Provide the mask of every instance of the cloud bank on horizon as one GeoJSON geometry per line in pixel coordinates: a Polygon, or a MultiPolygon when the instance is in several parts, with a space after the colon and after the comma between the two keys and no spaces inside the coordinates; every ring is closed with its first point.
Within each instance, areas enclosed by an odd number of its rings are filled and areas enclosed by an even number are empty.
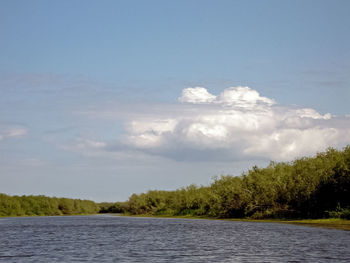
{"type": "Polygon", "coordinates": [[[203,87],[185,88],[174,109],[166,114],[162,110],[148,114],[141,114],[126,123],[126,133],[123,144],[127,147],[148,154],[160,156],[178,160],[191,160],[208,161],[212,160],[229,161],[254,158],[270,159],[280,161],[287,161],[300,156],[311,155],[324,150],[328,147],[342,147],[350,142],[350,118],[333,116],[329,113],[322,115],[314,109],[294,106],[282,106],[272,99],[262,96],[254,89],[239,86],[225,89],[218,95],[211,94],[208,90],[203,87]]]}

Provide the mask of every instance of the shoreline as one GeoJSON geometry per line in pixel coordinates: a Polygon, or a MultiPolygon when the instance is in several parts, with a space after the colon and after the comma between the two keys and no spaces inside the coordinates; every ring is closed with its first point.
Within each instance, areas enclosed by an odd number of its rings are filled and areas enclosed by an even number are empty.
{"type": "Polygon", "coordinates": [[[296,219],[298,220],[290,219],[260,219],[238,218],[218,218],[199,216],[187,216],[155,215],[140,215],[122,214],[118,214],[118,216],[136,217],[155,218],[161,218],[196,219],[217,220],[232,221],[245,222],[268,223],[289,224],[306,226],[311,227],[320,227],[330,229],[335,229],[347,231],[350,231],[350,220],[336,218],[322,219],[296,219]]]}
{"type": "Polygon", "coordinates": [[[95,214],[72,214],[56,215],[22,215],[16,216],[12,215],[6,216],[0,216],[0,220],[2,218],[12,218],[29,217],[58,217],[75,216],[85,216],[98,215],[102,215],[98,213],[95,214]]]}
{"type": "Polygon", "coordinates": [[[11,216],[0,216],[0,218],[32,217],[41,217],[45,216],[50,217],[57,217],[80,216],[92,216],[105,215],[126,217],[145,218],[158,218],[181,219],[194,219],[215,220],[232,221],[245,222],[268,223],[289,224],[306,226],[311,227],[320,227],[330,229],[335,229],[347,231],[350,231],[350,220],[336,218],[322,219],[296,219],[298,220],[290,219],[260,219],[238,218],[219,218],[200,216],[192,216],[186,215],[182,216],[164,215],[137,215],[117,213],[100,213],[96,214],[82,214],[60,215],[33,215],[11,216]]]}

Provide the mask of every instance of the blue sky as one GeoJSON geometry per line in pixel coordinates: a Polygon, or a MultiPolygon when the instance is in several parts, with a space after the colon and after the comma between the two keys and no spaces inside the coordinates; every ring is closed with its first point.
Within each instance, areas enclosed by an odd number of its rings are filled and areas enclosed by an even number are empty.
{"type": "Polygon", "coordinates": [[[302,155],[311,155],[330,146],[341,148],[350,143],[350,30],[350,1],[87,1],[11,1],[0,2],[0,192],[11,194],[40,194],[93,199],[99,201],[125,200],[129,195],[152,189],[173,189],[193,183],[208,184],[213,176],[223,174],[239,174],[255,164],[263,166],[271,160],[290,161],[302,155]]]}

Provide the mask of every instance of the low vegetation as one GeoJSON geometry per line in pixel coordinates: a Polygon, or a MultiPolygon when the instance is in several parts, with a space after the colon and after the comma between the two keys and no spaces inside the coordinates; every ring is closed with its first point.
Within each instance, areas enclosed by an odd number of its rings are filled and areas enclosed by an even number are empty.
{"type": "Polygon", "coordinates": [[[106,203],[96,203],[92,201],[85,200],[39,196],[10,196],[0,193],[0,216],[47,215],[65,215],[107,213],[122,213],[132,215],[189,217],[222,218],[275,219],[294,219],[331,218],[350,219],[350,145],[341,150],[329,149],[312,157],[298,159],[292,162],[272,162],[265,168],[254,167],[240,176],[222,176],[214,179],[213,183],[208,186],[199,186],[193,185],[173,191],[162,191],[154,190],[139,194],[133,194],[126,202],[106,203]]]}
{"type": "Polygon", "coordinates": [[[42,196],[11,196],[4,194],[0,194],[0,216],[42,216],[46,215],[50,216],[57,215],[67,215],[90,214],[95,214],[99,212],[100,208],[96,203],[92,201],[86,200],[63,198],[50,197],[42,196]]]}
{"type": "Polygon", "coordinates": [[[319,153],[314,157],[298,159],[289,163],[282,162],[280,163],[272,162],[265,168],[259,168],[255,166],[250,170],[238,177],[228,176],[217,177],[211,185],[198,187],[193,185],[173,191],[160,191],[154,190],[139,194],[134,194],[122,206],[124,212],[135,215],[192,216],[200,216],[220,218],[242,218],[261,219],[276,218],[280,219],[287,218],[337,218],[350,219],[350,146],[346,146],[342,151],[330,148],[325,152],[319,153]]]}

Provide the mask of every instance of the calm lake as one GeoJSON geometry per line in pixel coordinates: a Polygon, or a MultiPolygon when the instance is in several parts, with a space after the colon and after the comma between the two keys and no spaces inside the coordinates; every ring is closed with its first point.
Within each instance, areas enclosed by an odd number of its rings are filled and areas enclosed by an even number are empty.
{"type": "Polygon", "coordinates": [[[39,217],[7,218],[0,218],[0,262],[148,262],[350,262],[350,232],[347,231],[269,223],[236,222],[212,220],[146,218],[134,218],[103,215],[97,216],[39,217]]]}

